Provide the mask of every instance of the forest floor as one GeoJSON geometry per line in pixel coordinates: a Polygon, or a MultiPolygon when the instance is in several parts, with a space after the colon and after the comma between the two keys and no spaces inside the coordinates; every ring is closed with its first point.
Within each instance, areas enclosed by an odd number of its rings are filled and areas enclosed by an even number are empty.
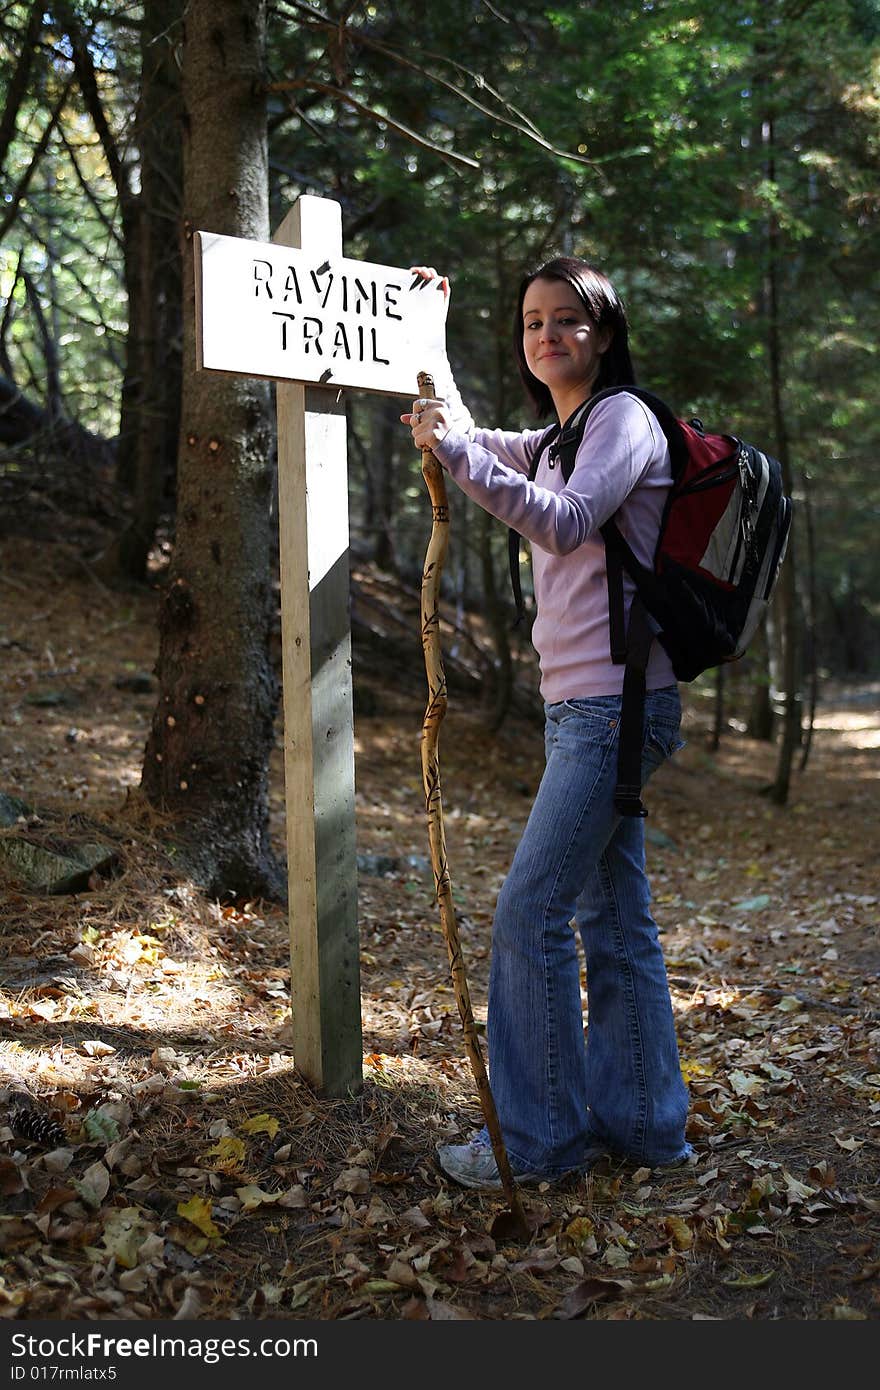
{"type": "MultiPolygon", "coordinates": [[[[136,788],[154,697],[156,593],[112,593],[70,545],[7,536],[0,544],[0,792],[27,800],[37,814],[5,833],[100,835],[114,846],[116,870],[77,894],[43,895],[0,883],[0,1315],[10,1319],[875,1319],[880,1311],[880,973],[878,843],[880,825],[880,692],[839,690],[821,700],[809,763],[780,810],[760,792],[774,774],[775,750],[728,729],[717,753],[709,752],[703,701],[686,689],[685,748],[650,784],[649,864],[689,1088],[695,1165],[665,1174],[613,1164],[558,1185],[521,1190],[532,1233],[527,1241],[505,1234],[505,1198],[453,1186],[434,1165],[435,1143],[463,1140],[482,1122],[453,995],[427,857],[418,749],[425,691],[420,649],[384,681],[380,662],[357,661],[356,761],[364,1087],[350,1099],[322,1100],[296,1070],[290,1039],[288,921],[277,904],[207,901],[174,870],[161,819],[144,808],[136,788]]],[[[541,771],[540,728],[518,717],[491,736],[472,696],[454,693],[441,738],[448,850],[475,1017],[483,1024],[492,908],[541,771]]],[[[273,833],[283,846],[284,803],[279,739],[272,770],[273,833]]]]}

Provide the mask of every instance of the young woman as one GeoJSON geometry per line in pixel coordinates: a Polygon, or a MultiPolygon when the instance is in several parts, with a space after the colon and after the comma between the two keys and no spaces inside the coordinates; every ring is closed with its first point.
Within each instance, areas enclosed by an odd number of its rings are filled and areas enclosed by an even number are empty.
{"type": "MultiPolygon", "coordinates": [[[[526,827],[498,898],[493,925],[487,1024],[489,1078],[511,1167],[518,1182],[552,1181],[589,1167],[605,1154],[654,1167],[677,1165],[692,1155],[684,1135],[688,1098],[681,1072],[666,972],[646,879],[643,819],[617,814],[614,803],[623,667],[610,662],[605,547],[598,528],[612,516],[640,560],[650,564],[671,476],[667,441],[653,413],[632,394],[615,394],[593,407],[568,483],[546,449],[531,482],[527,475],[543,432],[477,429],[451,382],[445,399],[419,400],[400,419],[411,428],[415,446],[431,448],[460,490],[530,541],[536,606],[532,637],[539,657],[546,723],[546,767],[526,827]],[[575,927],[586,955],[588,1025],[585,1043],[575,927]]],[[[554,413],[561,425],[589,396],[609,385],[634,384],[625,310],[609,279],[582,260],[558,257],[521,281],[514,327],[514,351],[525,387],[540,416],[554,413]]],[[[680,701],[670,662],[660,643],[654,642],[647,670],[642,773],[644,780],[679,747],[680,701]]],[[[495,1189],[502,1185],[485,1128],[468,1144],[439,1147],[438,1161],[449,1177],[469,1187],[495,1189]]],[[[437,272],[422,266],[417,273],[430,280],[437,272]]]]}

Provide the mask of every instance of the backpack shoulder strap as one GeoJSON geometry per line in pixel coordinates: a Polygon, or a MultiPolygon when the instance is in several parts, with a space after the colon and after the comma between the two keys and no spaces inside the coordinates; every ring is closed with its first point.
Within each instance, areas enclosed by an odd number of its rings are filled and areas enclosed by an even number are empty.
{"type": "Polygon", "coordinates": [[[687,446],[680,422],[666,402],[652,392],[634,386],[623,388],[630,394],[634,396],[650,409],[655,416],[666,438],[670,453],[674,481],[683,472],[687,456],[687,446]]]}
{"type": "Polygon", "coordinates": [[[554,424],[547,427],[542,433],[531,453],[528,480],[533,481],[536,475],[541,454],[544,450],[555,438],[559,432],[559,424],[554,424]]]}
{"type": "Polygon", "coordinates": [[[653,393],[633,385],[620,385],[607,388],[596,393],[580,406],[564,424],[557,440],[551,445],[551,455],[559,461],[564,479],[568,481],[573,470],[576,457],[589,417],[595,407],[604,399],[625,392],[636,397],[654,413],[667,440],[672,464],[673,479],[678,478],[683,470],[686,459],[686,443],[678,419],[664,401],[653,393]]]}
{"type": "MultiPolygon", "coordinates": [[[[519,558],[520,535],[512,526],[508,531],[508,557],[509,571],[516,609],[515,626],[525,617],[525,607],[522,593],[519,558]]],[[[528,480],[533,481],[536,475],[541,454],[547,445],[556,435],[559,429],[559,425],[552,425],[543,432],[532,452],[529,463],[528,480]]]]}

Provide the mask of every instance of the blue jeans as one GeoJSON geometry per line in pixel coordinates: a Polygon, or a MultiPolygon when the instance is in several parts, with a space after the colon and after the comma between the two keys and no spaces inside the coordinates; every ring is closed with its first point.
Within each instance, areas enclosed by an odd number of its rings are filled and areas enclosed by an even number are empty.
{"type": "MultiPolygon", "coordinates": [[[[490,1082],[508,1155],[515,1169],[554,1177],[579,1166],[593,1145],[652,1166],[672,1162],[689,1152],[684,1133],[689,1098],[681,1073],[667,977],[645,871],[644,820],[620,816],[613,807],[621,697],[599,696],[546,705],[546,768],[522,838],[498,898],[493,926],[487,1026],[490,1082]],[[586,958],[588,1025],[585,1042],[575,926],[580,935],[586,958]]],[[[645,781],[678,747],[681,710],[678,689],[675,685],[647,693],[642,768],[645,781]]]]}

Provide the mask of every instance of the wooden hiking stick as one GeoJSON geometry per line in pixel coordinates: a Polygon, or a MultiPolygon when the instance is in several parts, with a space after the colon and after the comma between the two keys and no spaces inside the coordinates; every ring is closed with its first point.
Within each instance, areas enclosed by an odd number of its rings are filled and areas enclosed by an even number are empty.
{"type": "MultiPolygon", "coordinates": [[[[441,793],[438,743],[440,725],[447,710],[447,688],[440,644],[439,625],[440,581],[448,547],[449,511],[445,480],[441,466],[431,450],[422,448],[422,470],[432,505],[433,521],[421,585],[421,629],[428,687],[428,699],[421,735],[421,758],[431,859],[442,928],[445,936],[454,991],[463,1027],[465,1043],[503,1188],[516,1224],[524,1233],[527,1229],[524,1214],[508,1160],[476,1030],[454,907],[447,857],[441,793]]],[[[436,386],[429,373],[418,373],[419,395],[433,398],[436,386]]]]}

